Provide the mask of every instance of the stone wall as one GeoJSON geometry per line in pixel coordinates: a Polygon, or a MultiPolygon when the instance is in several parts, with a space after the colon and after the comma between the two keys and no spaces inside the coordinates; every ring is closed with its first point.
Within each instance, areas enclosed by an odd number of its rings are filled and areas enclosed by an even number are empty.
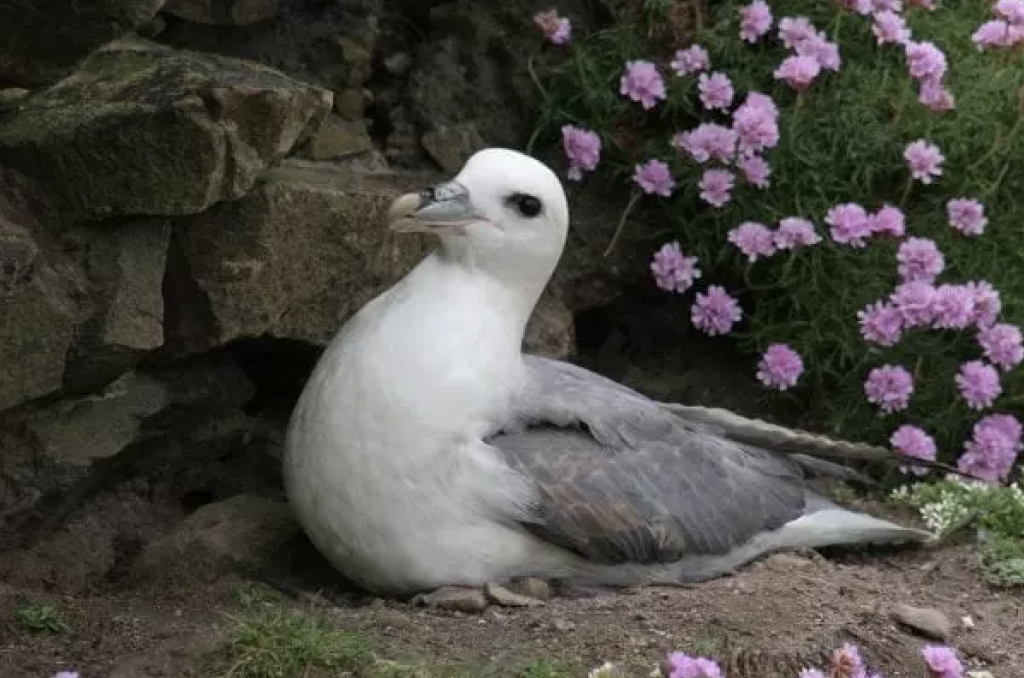
{"type": "MultiPolygon", "coordinates": [[[[0,549],[22,548],[19,558],[1,559],[0,575],[84,585],[197,506],[273,483],[283,421],[318,351],[349,315],[408,271],[431,243],[389,235],[380,219],[392,197],[455,172],[470,153],[485,145],[521,146],[536,102],[524,59],[542,47],[530,19],[538,2],[440,2],[364,0],[136,0],[64,3],[45,0],[0,2],[0,161],[0,549]],[[73,568],[40,567],[48,552],[73,568]]],[[[602,256],[618,218],[617,208],[572,186],[573,232],[565,258],[530,327],[527,349],[562,357],[572,355],[574,316],[616,298],[623,278],[643,276],[643,264],[624,255],[602,256]]],[[[579,22],[593,21],[591,1],[572,8],[579,22]]]]}

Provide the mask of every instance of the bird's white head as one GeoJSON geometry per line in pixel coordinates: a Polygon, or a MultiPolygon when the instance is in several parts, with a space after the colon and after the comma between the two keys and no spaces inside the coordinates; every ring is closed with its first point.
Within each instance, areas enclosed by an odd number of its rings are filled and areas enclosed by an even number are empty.
{"type": "Polygon", "coordinates": [[[427,232],[440,237],[442,255],[458,264],[496,277],[505,282],[523,285],[539,283],[541,289],[554,271],[563,250],[568,230],[569,216],[567,199],[561,183],[553,171],[536,159],[517,151],[500,148],[489,148],[474,153],[454,179],[419,192],[403,195],[394,201],[389,212],[389,226],[397,232],[427,232]]]}

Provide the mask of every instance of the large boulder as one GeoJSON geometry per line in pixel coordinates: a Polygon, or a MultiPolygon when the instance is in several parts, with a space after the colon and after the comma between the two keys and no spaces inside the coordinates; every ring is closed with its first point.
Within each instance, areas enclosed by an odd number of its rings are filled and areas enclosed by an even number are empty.
{"type": "Polygon", "coordinates": [[[9,85],[35,86],[55,81],[70,72],[78,62],[102,45],[151,21],[165,0],[90,0],[82,2],[69,2],[65,0],[6,0],[0,4],[0,86],[9,85]]]}
{"type": "Polygon", "coordinates": [[[230,58],[175,51],[149,42],[120,41],[94,53],[74,74],[45,91],[31,97],[0,125],[0,162],[34,181],[55,205],[62,217],[78,220],[97,220],[126,215],[174,215],[198,213],[223,200],[237,199],[251,189],[259,175],[314,132],[333,104],[330,92],[296,81],[270,68],[230,58]]]}
{"type": "Polygon", "coordinates": [[[205,213],[176,221],[168,288],[175,299],[169,299],[167,341],[187,351],[201,350],[240,338],[265,336],[300,340],[321,344],[329,340],[342,321],[408,271],[432,245],[425,239],[394,235],[385,228],[384,218],[391,200],[405,190],[415,190],[431,180],[431,176],[352,171],[333,165],[291,161],[269,172],[258,188],[242,199],[219,205],[205,213]]]}
{"type": "Polygon", "coordinates": [[[279,10],[279,0],[168,0],[163,8],[164,12],[183,19],[203,24],[224,25],[244,25],[258,22],[273,18],[279,10]]]}

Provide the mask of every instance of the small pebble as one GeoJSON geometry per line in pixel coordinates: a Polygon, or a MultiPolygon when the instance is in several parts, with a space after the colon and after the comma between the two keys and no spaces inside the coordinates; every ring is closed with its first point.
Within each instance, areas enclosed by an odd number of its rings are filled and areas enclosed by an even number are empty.
{"type": "Polygon", "coordinates": [[[893,607],[889,614],[896,621],[918,632],[922,635],[939,640],[947,640],[952,632],[952,625],[948,617],[942,611],[932,608],[923,608],[902,604],[893,607]]]}
{"type": "Polygon", "coordinates": [[[973,630],[975,627],[975,623],[971,616],[968,615],[961,618],[961,624],[965,630],[973,630]]]}

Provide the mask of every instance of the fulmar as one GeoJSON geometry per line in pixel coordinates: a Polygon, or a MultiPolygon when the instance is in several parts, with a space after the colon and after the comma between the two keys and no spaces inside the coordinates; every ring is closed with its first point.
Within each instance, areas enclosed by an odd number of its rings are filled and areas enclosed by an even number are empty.
{"type": "Polygon", "coordinates": [[[841,545],[923,543],[933,535],[841,507],[808,488],[811,476],[852,471],[823,457],[855,456],[862,446],[824,439],[717,410],[660,402],[579,366],[521,352],[526,325],[561,256],[569,227],[568,199],[557,176],[542,162],[512,149],[490,148],[474,153],[454,180],[394,200],[389,215],[390,228],[401,233],[424,232],[436,236],[440,245],[401,280],[353,314],[322,354],[293,412],[287,434],[283,468],[287,496],[305,533],[336,570],[371,593],[440,605],[463,594],[529,577],[599,588],[697,583],[728,574],[773,551],[841,545]]]}

